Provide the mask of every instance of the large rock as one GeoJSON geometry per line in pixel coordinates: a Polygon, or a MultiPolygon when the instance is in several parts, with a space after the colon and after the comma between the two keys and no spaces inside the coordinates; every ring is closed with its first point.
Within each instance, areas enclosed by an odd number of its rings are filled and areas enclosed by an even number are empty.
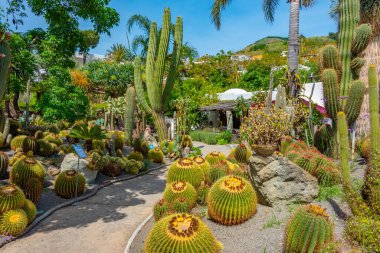
{"type": "Polygon", "coordinates": [[[307,172],[297,165],[291,162],[286,157],[273,156],[265,158],[257,156],[252,156],[249,161],[251,178],[258,195],[258,199],[260,204],[271,206],[284,205],[296,202],[306,203],[310,203],[317,197],[318,191],[318,186],[317,179],[312,176],[307,172]]]}
{"type": "MultiPolygon", "coordinates": [[[[88,166],[89,162],[87,160],[83,159],[79,159],[79,172],[81,172],[84,176],[86,180],[86,183],[93,183],[97,177],[98,171],[89,169],[88,166]]],[[[76,156],[72,153],[66,155],[61,164],[61,172],[69,170],[77,170],[78,168],[78,157],[76,156]]]]}

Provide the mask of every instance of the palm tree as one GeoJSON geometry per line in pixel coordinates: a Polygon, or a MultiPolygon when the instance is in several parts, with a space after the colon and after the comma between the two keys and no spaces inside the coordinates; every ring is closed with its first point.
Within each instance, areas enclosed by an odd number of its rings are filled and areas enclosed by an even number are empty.
{"type": "Polygon", "coordinates": [[[141,30],[142,30],[142,34],[138,35],[135,36],[132,40],[132,51],[136,53],[140,48],[140,56],[145,59],[148,50],[149,40],[150,27],[152,22],[150,19],[144,16],[137,14],[135,14],[128,19],[127,24],[127,30],[129,34],[131,32],[133,27],[136,26],[141,30]]]}
{"type": "Polygon", "coordinates": [[[129,49],[125,46],[119,43],[115,43],[117,44],[113,44],[109,50],[107,50],[107,57],[113,61],[117,63],[119,63],[127,61],[131,61],[133,60],[133,56],[129,49]]]}
{"type": "MultiPolygon", "coordinates": [[[[364,52],[363,57],[366,61],[366,62],[360,73],[360,79],[366,82],[367,90],[368,92],[368,77],[367,77],[369,65],[374,63],[377,67],[377,73],[380,73],[380,8],[380,0],[361,0],[361,23],[368,23],[372,25],[373,32],[373,36],[368,46],[364,52]]],[[[357,134],[364,137],[369,134],[370,130],[369,122],[368,118],[369,110],[369,95],[367,91],[364,99],[360,114],[356,122],[356,126],[357,134]]]]}
{"type": "MultiPolygon", "coordinates": [[[[299,55],[299,49],[300,45],[299,36],[299,13],[301,6],[308,7],[314,4],[315,0],[287,0],[290,4],[290,17],[289,30],[288,53],[288,62],[290,75],[289,80],[289,89],[292,96],[297,96],[299,88],[299,86],[296,81],[297,80],[296,75],[298,73],[299,55]]],[[[221,11],[225,9],[227,5],[231,3],[231,0],[215,0],[212,9],[212,19],[217,28],[220,29],[221,23],[220,17],[221,11]]],[[[279,4],[280,0],[263,0],[263,9],[266,20],[271,24],[274,20],[274,16],[275,12],[279,4]]]]}

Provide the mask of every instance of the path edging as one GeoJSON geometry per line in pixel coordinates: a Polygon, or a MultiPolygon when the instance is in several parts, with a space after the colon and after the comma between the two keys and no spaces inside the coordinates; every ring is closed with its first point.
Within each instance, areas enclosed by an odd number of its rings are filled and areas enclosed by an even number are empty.
{"type": "Polygon", "coordinates": [[[129,239],[125,249],[124,253],[130,253],[130,248],[134,240],[139,233],[146,224],[152,219],[153,215],[154,214],[150,214],[135,230],[132,235],[129,239]]]}

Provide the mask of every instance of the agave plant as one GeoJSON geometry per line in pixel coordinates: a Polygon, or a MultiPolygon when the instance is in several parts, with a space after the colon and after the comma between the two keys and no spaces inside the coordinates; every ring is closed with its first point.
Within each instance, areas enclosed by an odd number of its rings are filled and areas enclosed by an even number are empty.
{"type": "Polygon", "coordinates": [[[70,132],[69,137],[78,139],[86,141],[85,142],[86,148],[89,152],[92,148],[92,140],[101,140],[106,138],[107,137],[105,132],[101,127],[96,125],[90,127],[86,124],[77,124],[72,128],[70,132]]]}

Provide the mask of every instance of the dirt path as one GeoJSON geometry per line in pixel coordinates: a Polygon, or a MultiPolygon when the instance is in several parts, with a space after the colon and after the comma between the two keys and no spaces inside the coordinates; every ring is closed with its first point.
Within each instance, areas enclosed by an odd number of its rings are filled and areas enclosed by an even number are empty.
{"type": "Polygon", "coordinates": [[[101,190],[97,195],[74,206],[67,207],[59,210],[45,220],[29,233],[23,237],[6,245],[0,250],[3,253],[85,253],[89,252],[94,253],[119,253],[124,252],[124,248],[128,240],[138,225],[151,213],[154,203],[160,199],[165,186],[165,175],[166,168],[132,180],[119,183],[101,190]]]}

